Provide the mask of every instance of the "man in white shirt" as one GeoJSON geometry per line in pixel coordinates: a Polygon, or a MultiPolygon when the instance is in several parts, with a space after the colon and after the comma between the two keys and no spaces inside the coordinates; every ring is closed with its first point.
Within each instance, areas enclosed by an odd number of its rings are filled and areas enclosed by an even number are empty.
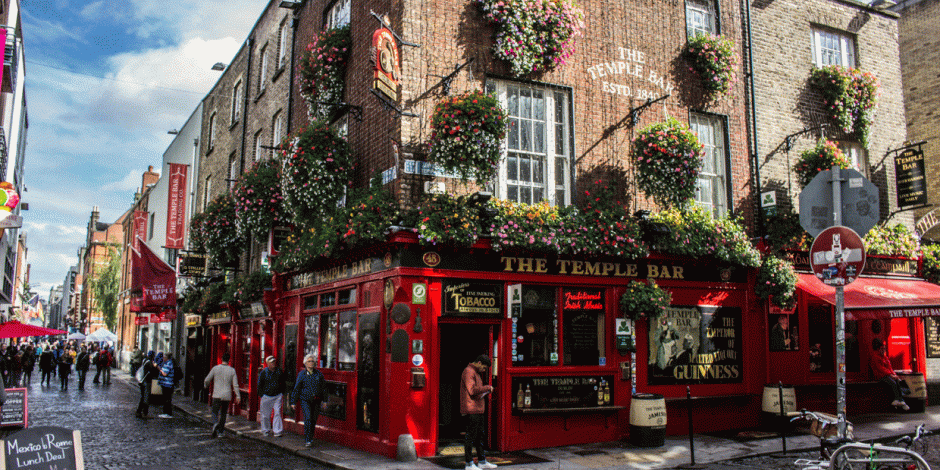
{"type": "Polygon", "coordinates": [[[222,362],[211,369],[203,382],[206,388],[212,384],[212,400],[211,409],[216,422],[213,426],[212,431],[212,437],[221,436],[224,432],[226,419],[230,404],[234,400],[235,405],[239,404],[238,384],[236,372],[229,364],[231,357],[229,353],[224,353],[222,357],[222,362]]]}

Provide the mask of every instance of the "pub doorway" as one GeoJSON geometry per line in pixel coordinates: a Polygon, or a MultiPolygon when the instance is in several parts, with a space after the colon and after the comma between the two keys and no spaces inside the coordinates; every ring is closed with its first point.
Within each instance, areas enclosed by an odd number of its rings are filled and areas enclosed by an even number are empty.
{"type": "MultiPolygon", "coordinates": [[[[439,411],[438,453],[447,448],[453,453],[459,447],[461,455],[464,436],[465,422],[460,414],[459,387],[463,370],[482,353],[488,355],[493,364],[483,378],[484,383],[489,383],[497,387],[495,374],[498,366],[494,345],[497,344],[498,324],[460,323],[443,323],[439,324],[440,330],[439,411]]],[[[487,423],[486,440],[488,449],[492,449],[496,440],[496,412],[499,408],[496,401],[498,394],[494,393],[487,401],[487,423]]]]}

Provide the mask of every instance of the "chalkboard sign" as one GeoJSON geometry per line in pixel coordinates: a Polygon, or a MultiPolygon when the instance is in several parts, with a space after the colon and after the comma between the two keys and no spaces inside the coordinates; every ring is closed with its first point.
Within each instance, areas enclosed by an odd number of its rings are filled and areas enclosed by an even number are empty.
{"type": "Polygon", "coordinates": [[[609,376],[558,376],[536,377],[513,377],[512,384],[513,410],[518,411],[531,409],[585,408],[611,405],[611,397],[613,393],[613,375],[609,376]]]}
{"type": "Polygon", "coordinates": [[[13,388],[11,389],[6,389],[6,401],[0,409],[0,426],[27,426],[28,418],[27,389],[23,388],[13,388]]]}
{"type": "Polygon", "coordinates": [[[924,317],[925,335],[926,357],[933,358],[940,358],[940,321],[935,317],[924,317]]]}
{"type": "Polygon", "coordinates": [[[2,442],[4,453],[4,468],[22,470],[84,470],[84,465],[81,442],[80,431],[57,427],[45,426],[21,430],[6,437],[2,442]]]}

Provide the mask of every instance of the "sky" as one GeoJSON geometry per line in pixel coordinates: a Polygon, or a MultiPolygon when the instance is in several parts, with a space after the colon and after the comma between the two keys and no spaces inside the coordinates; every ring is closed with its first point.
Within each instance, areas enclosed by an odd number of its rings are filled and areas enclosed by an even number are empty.
{"type": "Polygon", "coordinates": [[[180,128],[221,74],[210,67],[219,61],[228,65],[266,5],[268,0],[127,0],[122,4],[109,0],[20,0],[26,67],[26,99],[29,124],[21,201],[30,205],[23,215],[32,290],[45,299],[51,287],[62,284],[69,267],[78,264],[78,250],[85,244],[86,228],[94,205],[99,207],[101,222],[112,223],[130,208],[149,164],[160,170],[163,153],[173,140],[167,131],[180,128]]]}

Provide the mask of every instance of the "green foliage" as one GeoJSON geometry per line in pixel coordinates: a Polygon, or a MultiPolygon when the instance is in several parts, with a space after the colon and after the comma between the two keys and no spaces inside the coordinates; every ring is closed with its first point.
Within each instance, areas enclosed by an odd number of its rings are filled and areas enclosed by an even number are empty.
{"type": "Polygon", "coordinates": [[[224,193],[213,200],[204,211],[204,218],[201,224],[201,235],[205,248],[213,262],[219,266],[230,266],[238,262],[240,256],[247,246],[247,242],[238,229],[236,223],[236,215],[234,201],[230,193],[224,193]]]}
{"type": "Polygon", "coordinates": [[[665,312],[670,305],[672,297],[671,293],[659,287],[654,280],[650,279],[646,281],[639,281],[635,280],[630,282],[620,300],[620,305],[621,311],[627,318],[654,317],[665,312]]]}
{"type": "Polygon", "coordinates": [[[740,266],[755,267],[760,266],[760,255],[750,242],[741,222],[730,218],[713,218],[709,212],[697,206],[692,206],[682,209],[671,209],[652,214],[649,220],[664,224],[670,229],[670,233],[655,240],[655,249],[660,252],[697,258],[706,256],[740,266]]]}
{"type": "Polygon", "coordinates": [[[281,181],[284,208],[295,226],[307,228],[316,227],[333,214],[349,187],[353,168],[353,162],[346,140],[338,135],[335,130],[323,122],[313,122],[309,127],[302,129],[293,137],[286,139],[280,148],[282,164],[281,181]]]}
{"type": "Polygon", "coordinates": [[[114,331],[115,329],[119,299],[121,274],[121,255],[114,247],[109,247],[104,263],[95,266],[103,266],[100,271],[94,272],[91,285],[94,295],[94,304],[92,308],[98,310],[102,315],[109,330],[114,331]]]}
{"type": "Polygon", "coordinates": [[[896,224],[891,226],[886,226],[879,224],[872,228],[863,238],[864,243],[867,254],[871,255],[894,256],[910,258],[916,258],[920,255],[921,249],[918,237],[905,226],[900,224],[896,224]]]}
{"type": "Polygon", "coordinates": [[[222,295],[222,301],[226,303],[238,305],[246,305],[250,303],[261,299],[265,288],[272,288],[272,276],[270,272],[264,271],[256,271],[246,275],[236,277],[234,281],[226,285],[226,289],[222,295]]]}
{"type": "Polygon", "coordinates": [[[799,215],[794,212],[792,208],[787,208],[779,209],[776,215],[766,217],[764,226],[766,233],[766,242],[771,250],[775,253],[790,249],[801,250],[809,250],[813,240],[800,224],[799,215]]]}
{"type": "Polygon", "coordinates": [[[763,259],[758,270],[755,290],[758,297],[766,300],[770,298],[778,306],[785,309],[791,308],[795,303],[794,294],[797,282],[797,277],[793,270],[792,264],[785,260],[772,255],[767,255],[763,259]]]}
{"type": "Polygon", "coordinates": [[[280,189],[280,163],[273,160],[262,160],[254,163],[251,168],[239,177],[232,190],[232,194],[239,228],[243,234],[259,239],[266,239],[269,232],[274,225],[283,222],[285,218],[283,213],[282,202],[283,198],[280,189]]]}
{"type": "Polygon", "coordinates": [[[698,75],[705,90],[710,98],[716,98],[729,92],[737,77],[735,71],[738,65],[734,41],[726,37],[709,34],[699,34],[689,40],[686,55],[690,63],[690,69],[698,75]]]}
{"type": "Polygon", "coordinates": [[[633,156],[636,162],[636,178],[639,189],[661,206],[665,208],[684,206],[695,196],[697,177],[701,168],[704,149],[697,136],[675,118],[670,118],[665,122],[654,124],[640,131],[633,143],[633,156]]]}
{"type": "Polygon", "coordinates": [[[455,173],[464,181],[474,178],[480,181],[489,181],[495,176],[501,155],[501,145],[507,129],[507,114],[495,96],[476,90],[446,99],[438,103],[431,118],[432,135],[430,141],[429,161],[436,163],[449,172],[455,173]]]}
{"type": "Polygon", "coordinates": [[[311,122],[327,118],[338,109],[338,103],[342,103],[345,87],[345,70],[352,48],[350,26],[346,25],[339,28],[326,29],[311,43],[306,48],[298,65],[300,92],[308,106],[308,117],[311,122]]]}
{"type": "Polygon", "coordinates": [[[926,245],[922,247],[923,258],[922,259],[922,276],[928,281],[936,284],[940,284],[940,245],[926,245]]]}
{"type": "Polygon", "coordinates": [[[478,216],[479,208],[468,203],[468,197],[464,196],[456,197],[444,194],[435,194],[427,197],[413,210],[411,218],[415,223],[419,239],[424,244],[431,245],[448,244],[456,246],[467,247],[471,246],[477,239],[482,230],[478,216]]]}

